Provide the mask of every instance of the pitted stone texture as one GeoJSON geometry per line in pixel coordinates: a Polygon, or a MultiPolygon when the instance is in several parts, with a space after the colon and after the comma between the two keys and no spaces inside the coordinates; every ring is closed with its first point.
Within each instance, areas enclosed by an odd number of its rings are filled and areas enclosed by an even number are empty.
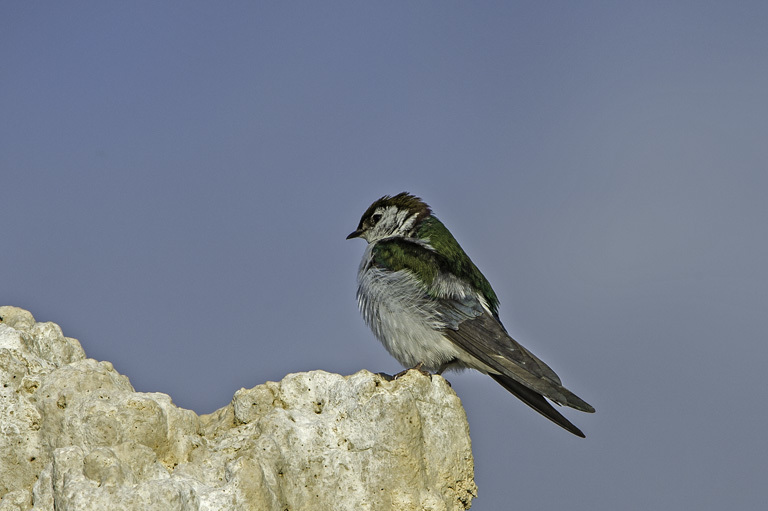
{"type": "Polygon", "coordinates": [[[0,510],[62,510],[236,510],[467,510],[476,492],[468,427],[461,403],[441,376],[426,377],[413,370],[394,382],[364,370],[347,377],[320,371],[292,374],[281,380],[238,391],[229,405],[212,414],[199,417],[193,412],[175,407],[167,394],[135,392],[127,378],[116,372],[110,363],[87,359],[77,340],[65,337],[55,323],[36,323],[29,312],[13,307],[0,307],[0,475],[0,510]]]}

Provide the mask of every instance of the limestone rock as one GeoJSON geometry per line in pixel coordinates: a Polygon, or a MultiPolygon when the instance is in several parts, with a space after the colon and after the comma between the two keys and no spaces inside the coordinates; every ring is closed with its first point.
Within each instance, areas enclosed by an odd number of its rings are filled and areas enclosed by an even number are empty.
{"type": "Polygon", "coordinates": [[[177,407],[165,393],[136,393],[126,377],[116,372],[110,363],[87,359],[77,340],[65,337],[55,323],[36,323],[30,312],[7,306],[0,308],[0,478],[0,511],[19,510],[190,510],[467,510],[476,492],[468,427],[460,401],[441,376],[426,377],[413,370],[394,382],[364,370],[347,377],[320,371],[287,375],[283,380],[237,391],[230,404],[204,417],[177,407]]]}

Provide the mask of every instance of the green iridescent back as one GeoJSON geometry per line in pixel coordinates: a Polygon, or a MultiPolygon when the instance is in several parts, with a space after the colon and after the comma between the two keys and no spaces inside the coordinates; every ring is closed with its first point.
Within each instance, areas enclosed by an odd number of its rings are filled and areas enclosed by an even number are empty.
{"type": "Polygon", "coordinates": [[[429,216],[417,227],[417,237],[428,241],[440,257],[441,266],[461,279],[467,282],[484,297],[492,311],[496,316],[499,301],[489,282],[467,255],[447,228],[435,216],[429,216]]]}
{"type": "Polygon", "coordinates": [[[494,315],[497,315],[498,299],[490,284],[466,254],[445,226],[435,216],[428,216],[416,227],[416,238],[427,242],[435,250],[430,250],[421,244],[411,241],[407,238],[395,238],[379,241],[373,248],[373,263],[378,266],[397,271],[404,269],[410,270],[429,288],[439,272],[449,273],[468,283],[484,297],[494,315]]]}

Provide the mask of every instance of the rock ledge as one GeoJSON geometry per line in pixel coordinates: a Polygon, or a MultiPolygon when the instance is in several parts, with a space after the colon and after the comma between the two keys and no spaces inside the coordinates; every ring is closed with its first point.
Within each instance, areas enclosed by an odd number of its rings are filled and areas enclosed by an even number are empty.
{"type": "Polygon", "coordinates": [[[88,359],[77,340],[65,337],[56,323],[36,323],[30,312],[8,306],[0,307],[0,469],[0,510],[222,510],[468,510],[476,491],[468,426],[460,400],[440,376],[426,377],[413,370],[394,382],[364,370],[346,377],[321,371],[289,374],[280,382],[272,382],[236,392],[230,404],[211,414],[201,416],[175,406],[167,394],[135,392],[127,377],[116,372],[110,363],[88,359]]]}

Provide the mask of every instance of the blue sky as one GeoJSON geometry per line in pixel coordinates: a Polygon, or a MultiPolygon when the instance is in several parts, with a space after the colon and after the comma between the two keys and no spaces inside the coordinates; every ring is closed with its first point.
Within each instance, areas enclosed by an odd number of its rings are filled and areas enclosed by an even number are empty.
{"type": "Polygon", "coordinates": [[[756,509],[766,501],[765,368],[768,363],[768,227],[768,9],[763,2],[386,2],[74,2],[5,3],[0,8],[0,269],[0,302],[29,309],[39,321],[55,321],[94,358],[111,361],[141,391],[167,392],[177,404],[205,414],[227,404],[235,390],[316,368],[348,375],[362,369],[394,373],[401,369],[366,329],[355,307],[355,277],[364,242],[344,240],[373,199],[406,190],[424,197],[492,283],[501,300],[500,315],[512,335],[558,371],[566,385],[597,408],[596,415],[564,412],[588,435],[584,441],[557,429],[480,373],[447,374],[468,412],[480,495],[472,509],[756,509]]]}

